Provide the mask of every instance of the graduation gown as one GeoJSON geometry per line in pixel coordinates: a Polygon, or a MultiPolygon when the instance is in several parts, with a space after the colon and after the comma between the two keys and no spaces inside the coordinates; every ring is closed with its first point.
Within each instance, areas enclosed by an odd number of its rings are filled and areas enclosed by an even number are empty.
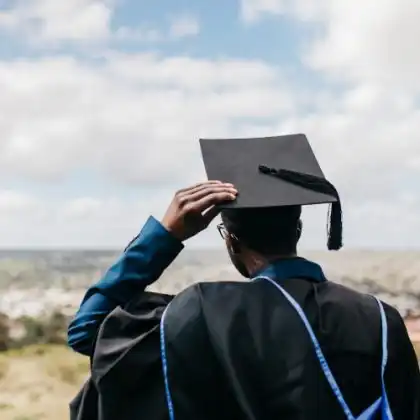
{"type": "MultiPolygon", "coordinates": [[[[322,370],[308,332],[293,306],[268,281],[251,282],[225,282],[196,284],[175,297],[167,295],[146,292],[135,298],[124,308],[118,307],[105,319],[99,330],[93,355],[91,377],[71,405],[71,420],[126,420],[130,419],[161,420],[173,419],[192,420],[222,419],[237,420],[306,420],[347,419],[322,370]]],[[[375,299],[329,281],[321,282],[301,278],[282,280],[281,285],[300,305],[310,324],[345,400],[354,416],[358,416],[381,395],[381,316],[375,299]]],[[[415,354],[402,319],[394,308],[383,303],[388,330],[387,350],[388,358],[384,377],[387,394],[394,420],[420,420],[420,375],[415,354]]]]}

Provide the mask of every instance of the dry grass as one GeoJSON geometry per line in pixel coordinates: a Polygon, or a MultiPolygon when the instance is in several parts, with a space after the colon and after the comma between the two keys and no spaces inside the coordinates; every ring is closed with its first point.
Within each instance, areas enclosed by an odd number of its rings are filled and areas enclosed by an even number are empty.
{"type": "Polygon", "coordinates": [[[12,351],[0,356],[0,381],[0,420],[53,420],[69,419],[68,404],[75,395],[87,376],[88,368],[88,360],[75,354],[64,347],[56,346],[34,346],[18,351],[12,351]]]}
{"type": "Polygon", "coordinates": [[[413,343],[417,356],[417,357],[420,361],[420,341],[416,342],[413,343]]]}
{"type": "MultiPolygon", "coordinates": [[[[69,402],[76,394],[86,378],[89,368],[87,359],[76,354],[64,347],[51,346],[33,346],[17,351],[0,354],[0,420],[64,420],[69,418],[68,409],[69,402]]],[[[420,341],[416,346],[416,350],[420,358],[420,341]]]]}
{"type": "Polygon", "coordinates": [[[9,361],[6,359],[0,359],[0,381],[7,376],[7,375],[9,368],[9,361]]]}

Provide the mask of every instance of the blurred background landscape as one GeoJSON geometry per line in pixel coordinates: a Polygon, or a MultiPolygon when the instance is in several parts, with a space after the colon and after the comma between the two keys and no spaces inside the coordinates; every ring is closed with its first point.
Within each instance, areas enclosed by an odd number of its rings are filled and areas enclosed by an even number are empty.
{"type": "MultiPolygon", "coordinates": [[[[0,420],[67,420],[69,403],[88,374],[88,360],[71,352],[65,345],[67,325],[88,286],[97,281],[119,252],[113,250],[122,250],[151,214],[160,219],[176,191],[205,179],[198,138],[262,137],[305,132],[327,178],[338,188],[343,205],[345,250],[338,253],[317,252],[304,254],[322,265],[330,279],[375,295],[396,306],[405,318],[413,340],[420,342],[420,277],[420,100],[420,0],[371,0],[360,5],[353,0],[177,0],[0,0],[0,250],[0,420]],[[62,251],[58,249],[89,249],[98,251],[62,251]]],[[[239,279],[223,250],[217,230],[213,227],[198,235],[153,288],[174,294],[195,281],[239,279]]],[[[302,249],[325,249],[326,206],[313,206],[305,209],[302,249]]]]}
{"type": "MultiPolygon", "coordinates": [[[[47,420],[68,418],[68,402],[73,398],[88,375],[88,360],[74,353],[66,347],[66,330],[69,319],[73,316],[87,287],[97,281],[117,256],[119,252],[107,251],[0,251],[0,419],[5,420],[47,420]]],[[[403,316],[420,314],[420,252],[378,252],[366,251],[320,252],[308,252],[303,255],[318,262],[324,267],[330,279],[364,292],[375,294],[385,301],[396,306],[403,316]]],[[[153,290],[176,294],[195,281],[241,280],[233,268],[224,250],[185,250],[159,281],[152,286],[153,290]]]]}

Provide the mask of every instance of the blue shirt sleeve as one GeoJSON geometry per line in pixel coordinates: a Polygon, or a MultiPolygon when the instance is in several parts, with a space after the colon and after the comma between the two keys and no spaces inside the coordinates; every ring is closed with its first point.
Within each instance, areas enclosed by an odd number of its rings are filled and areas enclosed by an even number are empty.
{"type": "Polygon", "coordinates": [[[105,317],[116,307],[126,304],[136,295],[143,292],[146,287],[158,279],[166,268],[171,264],[184,247],[182,243],[172,235],[154,218],[150,217],[140,233],[130,244],[118,260],[108,270],[98,283],[89,288],[75,317],[70,324],[68,330],[68,345],[77,352],[86,355],[91,355],[98,330],[105,317]]]}

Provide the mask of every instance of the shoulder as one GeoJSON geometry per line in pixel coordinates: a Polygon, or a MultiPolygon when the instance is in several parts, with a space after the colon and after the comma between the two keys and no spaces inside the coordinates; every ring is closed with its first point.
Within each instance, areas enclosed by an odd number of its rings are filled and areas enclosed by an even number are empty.
{"type": "MultiPolygon", "coordinates": [[[[362,309],[369,314],[373,311],[379,316],[379,309],[377,301],[374,294],[360,292],[352,288],[330,281],[325,283],[326,288],[325,295],[327,301],[339,303],[344,309],[353,308],[362,309]]],[[[404,326],[404,322],[399,312],[395,307],[380,299],[379,299],[384,309],[388,325],[398,326],[399,327],[404,326]]]]}
{"type": "Polygon", "coordinates": [[[248,281],[211,281],[209,282],[198,282],[192,285],[185,289],[177,295],[174,300],[179,301],[186,299],[195,299],[199,297],[202,299],[205,298],[207,299],[215,297],[219,297],[220,295],[236,293],[249,289],[250,285],[256,282],[248,281]]]}
{"type": "MultiPolygon", "coordinates": [[[[369,328],[373,331],[380,331],[380,310],[377,301],[372,294],[362,293],[347,287],[332,282],[328,282],[325,287],[325,292],[321,294],[322,303],[332,308],[335,314],[339,314],[340,318],[352,320],[355,325],[359,323],[369,328]]],[[[378,297],[383,307],[386,319],[388,334],[389,352],[391,356],[399,353],[398,347],[404,342],[409,342],[409,336],[403,318],[396,308],[378,297]]]]}
{"type": "Polygon", "coordinates": [[[219,281],[217,282],[202,282],[191,285],[176,296],[171,303],[171,307],[175,310],[181,310],[188,313],[196,313],[206,304],[217,301],[218,302],[223,302],[225,298],[240,294],[250,288],[251,282],[229,281],[219,281]]]}
{"type": "MultiPolygon", "coordinates": [[[[364,293],[343,285],[330,281],[329,281],[322,284],[320,290],[322,303],[326,304],[330,307],[343,311],[347,311],[350,313],[355,312],[370,317],[374,314],[376,314],[375,318],[379,319],[379,309],[377,301],[372,294],[364,293]]],[[[394,308],[382,302],[386,312],[386,313],[391,312],[394,317],[394,308]]]]}
{"type": "Polygon", "coordinates": [[[390,358],[399,358],[401,354],[405,353],[409,354],[415,351],[412,343],[406,326],[404,320],[398,310],[392,306],[382,301],[386,317],[388,330],[388,345],[390,358]]]}
{"type": "Polygon", "coordinates": [[[207,324],[208,319],[222,313],[226,313],[228,307],[237,307],[243,300],[243,296],[247,294],[245,291],[250,288],[251,282],[245,282],[231,281],[229,282],[204,282],[193,284],[178,294],[173,300],[169,306],[166,315],[166,323],[170,324],[173,331],[189,330],[194,326],[201,324],[207,324]]]}

